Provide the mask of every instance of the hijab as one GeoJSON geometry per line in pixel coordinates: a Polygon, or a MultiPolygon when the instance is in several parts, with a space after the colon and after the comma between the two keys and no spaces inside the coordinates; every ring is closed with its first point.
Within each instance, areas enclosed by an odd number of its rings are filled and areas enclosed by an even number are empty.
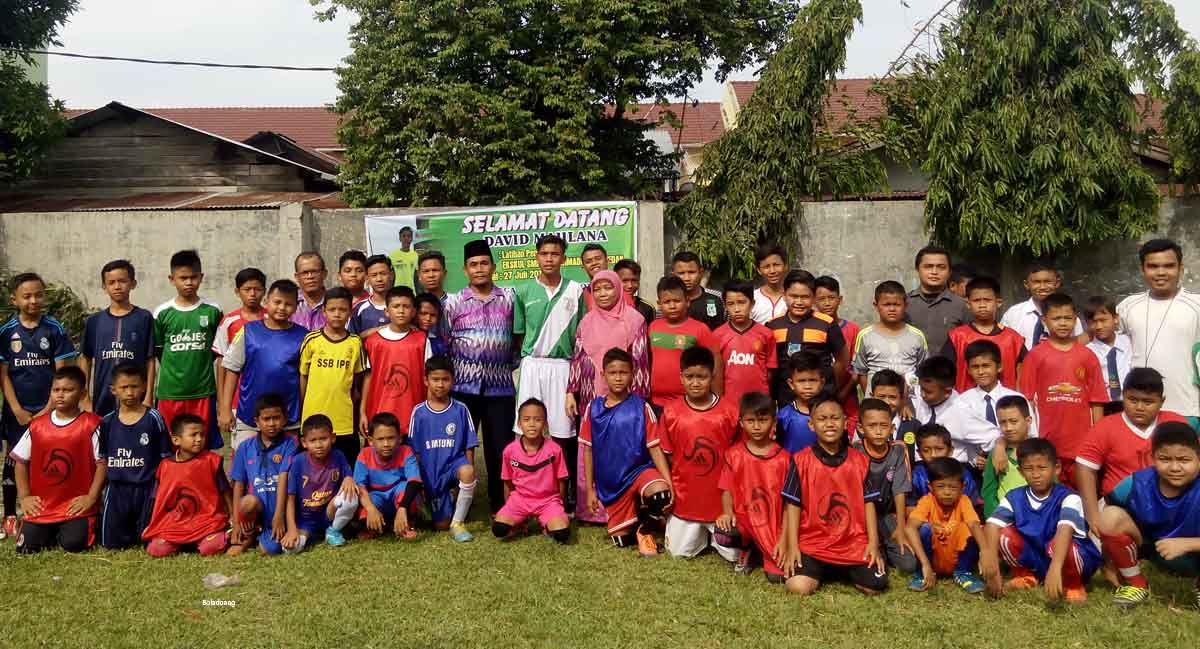
{"type": "Polygon", "coordinates": [[[583,317],[578,329],[579,338],[590,360],[597,367],[594,384],[598,394],[607,393],[607,388],[603,378],[602,361],[604,354],[610,349],[615,347],[629,351],[636,338],[644,332],[645,320],[641,314],[623,298],[623,288],[619,275],[610,269],[598,272],[592,279],[590,285],[594,293],[597,282],[609,281],[618,293],[614,304],[608,309],[602,309],[598,304],[583,317]]]}

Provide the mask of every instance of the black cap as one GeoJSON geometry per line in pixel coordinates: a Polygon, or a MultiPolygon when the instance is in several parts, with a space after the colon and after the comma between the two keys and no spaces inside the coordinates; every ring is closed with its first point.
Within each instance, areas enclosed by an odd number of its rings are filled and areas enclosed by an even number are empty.
{"type": "Polygon", "coordinates": [[[467,242],[464,246],[464,261],[468,260],[474,257],[481,256],[487,256],[491,259],[492,253],[489,245],[486,240],[481,239],[467,242]]]}

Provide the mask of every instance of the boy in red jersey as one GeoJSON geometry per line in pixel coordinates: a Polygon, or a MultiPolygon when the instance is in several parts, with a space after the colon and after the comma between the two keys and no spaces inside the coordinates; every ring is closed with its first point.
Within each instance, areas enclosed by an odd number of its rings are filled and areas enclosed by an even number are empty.
{"type": "Polygon", "coordinates": [[[817,399],[811,409],[811,423],[817,436],[817,443],[793,456],[782,490],[785,518],[783,566],[788,592],[809,596],[827,579],[845,575],[863,594],[878,594],[887,588],[885,557],[881,554],[876,524],[875,494],[866,493],[865,484],[868,478],[869,459],[860,452],[850,448],[845,431],[846,418],[840,403],[833,399],[817,399]]]}
{"type": "Polygon", "coordinates": [[[31,419],[28,428],[13,447],[9,457],[14,461],[18,501],[24,514],[24,520],[17,537],[17,553],[35,553],[58,546],[69,552],[80,552],[93,546],[98,501],[106,478],[107,462],[99,453],[99,418],[95,413],[82,411],[79,405],[85,394],[86,377],[80,367],[66,366],[55,371],[49,396],[50,412],[31,419]]]}
{"type": "Polygon", "coordinates": [[[671,482],[676,499],[666,525],[665,536],[667,552],[676,557],[693,558],[710,545],[726,560],[732,562],[738,558],[736,549],[721,545],[712,538],[716,520],[722,513],[721,495],[717,480],[722,456],[732,443],[737,431],[737,412],[732,402],[712,392],[714,359],[710,351],[699,346],[683,351],[680,365],[685,397],[668,404],[650,438],[652,456],[666,454],[665,462],[670,466],[671,482]]]}
{"type": "Polygon", "coordinates": [[[379,413],[389,412],[401,421],[408,421],[415,406],[426,399],[424,383],[424,362],[433,355],[431,346],[425,333],[412,325],[415,314],[415,297],[410,287],[397,286],[387,290],[386,301],[390,324],[363,339],[363,343],[370,365],[364,376],[362,384],[363,397],[360,407],[360,427],[364,435],[368,433],[370,420],[379,413]]]}
{"type": "Polygon", "coordinates": [[[955,359],[957,370],[955,390],[962,393],[976,386],[968,371],[968,362],[964,356],[966,347],[973,342],[980,340],[992,341],[1000,349],[1001,384],[1010,389],[1017,389],[1018,366],[1023,362],[1026,353],[1024,337],[1018,332],[997,322],[997,314],[1002,303],[999,284],[994,279],[987,277],[977,277],[967,283],[966,299],[974,321],[952,328],[947,342],[940,355],[955,359]]]}
{"type": "MultiPolygon", "coordinates": [[[[840,291],[840,283],[834,276],[824,275],[816,278],[814,284],[814,304],[817,311],[829,316],[839,327],[847,348],[847,359],[853,359],[856,351],[855,343],[862,327],[856,322],[840,317],[839,311],[844,299],[840,291]]],[[[858,384],[848,375],[846,381],[838,388],[838,397],[843,404],[850,423],[858,419],[858,384]]]]}
{"type": "Polygon", "coordinates": [[[713,331],[720,344],[720,356],[724,377],[724,397],[732,404],[737,404],[743,394],[754,391],[769,392],[769,372],[777,367],[776,347],[772,331],[750,319],[754,303],[754,287],[750,282],[733,281],[726,284],[724,288],[725,309],[728,321],[713,331]]]}
{"type": "Polygon", "coordinates": [[[227,528],[232,510],[232,490],[222,467],[222,457],[205,449],[205,421],[196,415],[184,414],[176,417],[171,423],[171,438],[175,451],[174,458],[164,458],[156,471],[155,500],[149,524],[141,535],[149,555],[160,558],[173,555],[186,548],[194,549],[204,557],[224,553],[228,544],[227,528]]]}
{"type": "MultiPolygon", "coordinates": [[[[720,343],[706,324],[688,317],[687,290],[682,280],[677,277],[669,276],[661,279],[657,285],[658,304],[663,317],[653,321],[648,328],[651,368],[650,401],[660,408],[672,400],[683,397],[683,388],[678,369],[682,350],[699,345],[709,349],[716,357],[721,354],[720,343]]],[[[718,366],[715,371],[714,382],[719,393],[724,387],[723,367],[718,366]]]]}
{"type": "Polygon", "coordinates": [[[338,263],[338,280],[341,286],[349,291],[352,296],[352,304],[356,304],[369,298],[370,294],[365,287],[367,275],[366,268],[366,255],[360,250],[348,250],[340,256],[338,263]]]}
{"type": "Polygon", "coordinates": [[[740,405],[740,424],[746,438],[726,451],[718,485],[722,493],[722,514],[717,520],[717,539],[724,545],[742,549],[735,567],[735,574],[748,575],[754,555],[761,559],[767,580],[771,583],[784,583],[783,570],[780,565],[784,549],[782,541],[783,515],[782,500],[775,495],[782,491],[790,462],[790,454],[772,440],[776,419],[774,402],[765,392],[752,392],[743,396],[740,405]]]}
{"type": "Polygon", "coordinates": [[[1061,468],[1060,481],[1069,486],[1074,486],[1075,461],[1091,427],[1103,416],[1103,406],[1108,400],[1103,374],[1095,355],[1083,344],[1077,340],[1075,330],[1077,319],[1074,303],[1068,295],[1055,293],[1044,300],[1043,320],[1050,337],[1028,353],[1020,378],[1020,390],[1037,409],[1039,436],[1052,442],[1059,454],[1061,468]]]}

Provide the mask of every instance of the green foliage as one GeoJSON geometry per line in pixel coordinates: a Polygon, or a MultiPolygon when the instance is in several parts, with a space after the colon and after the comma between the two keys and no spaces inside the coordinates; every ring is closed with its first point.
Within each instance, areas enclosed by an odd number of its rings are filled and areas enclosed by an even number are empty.
{"type": "Polygon", "coordinates": [[[1173,180],[1183,184],[1186,192],[1200,192],[1200,53],[1194,47],[1174,57],[1172,64],[1171,81],[1169,93],[1170,100],[1162,114],[1171,158],[1173,180]]]}
{"type": "Polygon", "coordinates": [[[779,50],[768,63],[751,98],[738,115],[737,128],[705,147],[704,158],[696,174],[696,188],[671,210],[671,217],[681,228],[686,246],[698,253],[710,266],[734,275],[752,275],[755,245],[768,241],[795,243],[795,222],[805,198],[830,194],[836,197],[885,187],[885,172],[879,160],[858,146],[868,134],[853,116],[846,124],[827,124],[827,97],[832,80],[844,66],[847,40],[863,14],[859,0],[815,0],[802,9],[779,50]]]}
{"type": "Polygon", "coordinates": [[[655,187],[672,173],[674,155],[662,153],[643,136],[650,125],[629,112],[632,104],[683,95],[702,79],[705,67],[715,62],[722,77],[733,69],[762,62],[773,51],[797,0],[715,0],[708,2],[597,0],[429,0],[422,2],[383,0],[312,0],[321,19],[347,8],[359,18],[349,33],[353,51],[340,70],[337,110],[344,115],[338,138],[348,148],[341,174],[346,199],[354,205],[467,205],[635,195],[655,187]]]}
{"type": "MultiPolygon", "coordinates": [[[[82,338],[86,318],[94,312],[69,286],[53,283],[46,286],[46,299],[43,306],[43,313],[53,316],[63,325],[74,343],[78,346],[82,338]]],[[[16,310],[11,301],[11,278],[18,273],[0,269],[0,323],[6,322],[17,315],[16,310]]]]}

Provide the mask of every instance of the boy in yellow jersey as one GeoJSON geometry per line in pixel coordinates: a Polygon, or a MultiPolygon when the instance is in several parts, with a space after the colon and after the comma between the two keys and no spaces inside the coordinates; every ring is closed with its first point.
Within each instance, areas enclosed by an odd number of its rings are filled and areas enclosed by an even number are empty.
{"type": "Polygon", "coordinates": [[[340,450],[346,458],[357,458],[360,448],[360,441],[356,433],[354,414],[357,410],[362,377],[367,368],[367,359],[360,337],[347,331],[346,327],[354,298],[346,288],[336,287],[327,291],[324,309],[326,322],[322,328],[307,334],[302,345],[299,371],[301,376],[300,389],[303,422],[315,414],[324,414],[331,420],[335,437],[334,448],[340,450]]]}

